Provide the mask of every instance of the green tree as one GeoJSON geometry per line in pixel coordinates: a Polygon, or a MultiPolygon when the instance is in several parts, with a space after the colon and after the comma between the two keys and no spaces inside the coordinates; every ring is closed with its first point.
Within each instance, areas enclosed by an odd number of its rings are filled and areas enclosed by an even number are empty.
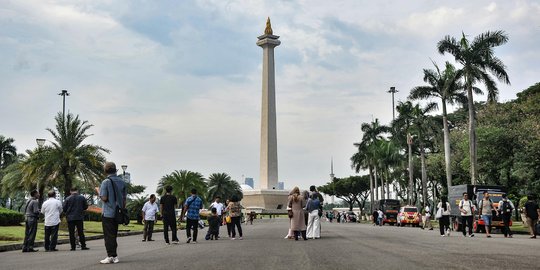
{"type": "Polygon", "coordinates": [[[467,102],[467,98],[463,92],[464,87],[460,79],[460,74],[462,73],[457,72],[454,66],[446,61],[445,70],[441,72],[441,71],[435,62],[432,62],[436,70],[428,69],[424,69],[424,81],[430,85],[428,86],[418,86],[412,89],[408,98],[413,100],[420,99],[426,99],[437,98],[441,100],[442,108],[443,131],[446,175],[446,179],[448,190],[452,185],[451,157],[450,140],[450,134],[447,116],[447,104],[464,104],[467,102]]]}
{"type": "Polygon", "coordinates": [[[190,195],[191,189],[196,189],[203,200],[206,198],[204,193],[207,189],[207,185],[204,178],[202,174],[186,170],[176,170],[169,174],[165,175],[159,180],[156,192],[161,195],[165,195],[165,187],[170,185],[173,189],[172,193],[178,197],[182,204],[190,195]]]}
{"type": "Polygon", "coordinates": [[[336,178],[332,181],[322,186],[318,187],[319,191],[325,194],[339,198],[346,202],[349,206],[349,209],[351,212],[356,202],[360,206],[362,199],[364,202],[367,198],[369,190],[368,180],[367,176],[363,177],[357,176],[351,176],[346,178],[336,178]]]}
{"type": "Polygon", "coordinates": [[[13,144],[15,139],[11,138],[7,138],[1,135],[0,136],[0,180],[1,178],[1,170],[5,169],[7,166],[14,162],[17,156],[17,152],[16,148],[13,144]]]}
{"type": "Polygon", "coordinates": [[[238,196],[241,199],[243,196],[242,191],[239,184],[234,180],[226,173],[214,173],[209,175],[208,180],[208,193],[207,200],[211,201],[218,196],[225,200],[230,198],[234,195],[238,196]]]}
{"type": "Polygon", "coordinates": [[[475,112],[473,97],[473,86],[478,83],[483,83],[487,90],[489,102],[496,102],[498,94],[498,89],[495,82],[488,73],[490,73],[503,83],[510,84],[509,78],[506,71],[506,67],[500,59],[495,56],[493,48],[505,44],[508,40],[508,36],[502,31],[497,31],[491,32],[489,31],[476,36],[471,44],[463,32],[460,42],[455,37],[447,36],[436,44],[440,54],[448,53],[454,56],[456,62],[462,65],[461,71],[464,77],[464,81],[467,92],[469,116],[469,146],[471,183],[475,185],[478,177],[477,164],[477,146],[475,112]]]}
{"type": "Polygon", "coordinates": [[[149,200],[149,196],[136,196],[133,198],[128,199],[126,203],[126,207],[128,210],[131,219],[136,219],[138,224],[142,224],[142,218],[143,220],[142,213],[142,209],[145,203],[149,200]]]}

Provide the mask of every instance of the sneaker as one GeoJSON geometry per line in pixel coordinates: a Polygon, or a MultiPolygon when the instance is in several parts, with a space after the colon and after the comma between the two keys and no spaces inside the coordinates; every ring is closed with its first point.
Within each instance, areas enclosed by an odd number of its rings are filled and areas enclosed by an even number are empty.
{"type": "Polygon", "coordinates": [[[193,238],[189,237],[186,242],[186,243],[190,243],[192,239],[193,238]]]}
{"type": "Polygon", "coordinates": [[[475,236],[474,233],[468,236],[471,237],[471,238],[475,236]]]}
{"type": "Polygon", "coordinates": [[[112,257],[113,263],[117,264],[115,263],[119,263],[119,261],[118,257],[113,257],[113,259],[112,257]]]}
{"type": "Polygon", "coordinates": [[[143,238],[142,242],[146,242],[145,238],[144,240],[143,238]]]}
{"type": "Polygon", "coordinates": [[[445,237],[444,233],[443,235],[442,233],[441,237],[445,237]]]}
{"type": "Polygon", "coordinates": [[[192,244],[197,244],[197,242],[195,241],[193,241],[192,244]]]}
{"type": "Polygon", "coordinates": [[[114,263],[113,261],[113,257],[107,257],[99,262],[102,264],[109,264],[114,263]]]}
{"type": "Polygon", "coordinates": [[[490,238],[491,238],[491,235],[488,235],[485,237],[490,238]]]}
{"type": "Polygon", "coordinates": [[[234,237],[232,237],[231,240],[236,240],[236,238],[234,237]]]}
{"type": "MultiPolygon", "coordinates": [[[[178,245],[179,243],[178,239],[177,241],[176,239],[174,242],[173,240],[173,244],[178,245]]],[[[189,243],[189,242],[188,241],[188,243],[189,243]]]]}
{"type": "Polygon", "coordinates": [[[242,240],[243,240],[243,237],[240,237],[237,239],[242,240]]]}
{"type": "Polygon", "coordinates": [[[91,248],[86,247],[82,247],[81,250],[89,250],[91,248]]]}
{"type": "Polygon", "coordinates": [[[449,238],[450,234],[450,229],[446,229],[446,234],[449,238]]]}

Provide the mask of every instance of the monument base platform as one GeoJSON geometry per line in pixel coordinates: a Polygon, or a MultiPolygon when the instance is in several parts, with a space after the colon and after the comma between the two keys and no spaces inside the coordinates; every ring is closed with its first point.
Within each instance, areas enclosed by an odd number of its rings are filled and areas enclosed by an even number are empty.
{"type": "Polygon", "coordinates": [[[282,214],[287,213],[287,205],[288,201],[289,191],[283,190],[244,190],[243,193],[243,198],[241,204],[245,207],[248,212],[252,211],[256,213],[269,214],[282,214]]]}

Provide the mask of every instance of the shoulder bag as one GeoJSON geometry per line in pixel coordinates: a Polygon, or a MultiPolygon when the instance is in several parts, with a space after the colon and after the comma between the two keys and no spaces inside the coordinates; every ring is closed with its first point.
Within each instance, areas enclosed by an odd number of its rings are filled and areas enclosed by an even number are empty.
{"type": "Polygon", "coordinates": [[[130,219],[128,211],[125,207],[119,207],[117,198],[116,185],[115,185],[113,180],[109,178],[108,178],[111,183],[113,189],[114,197],[116,205],[115,210],[115,214],[114,218],[117,224],[120,224],[127,225],[130,223],[130,219]]]}

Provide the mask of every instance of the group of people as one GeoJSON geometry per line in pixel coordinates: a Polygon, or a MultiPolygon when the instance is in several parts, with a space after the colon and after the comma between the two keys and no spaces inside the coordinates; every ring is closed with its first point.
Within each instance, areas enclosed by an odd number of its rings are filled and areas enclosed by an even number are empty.
{"type": "Polygon", "coordinates": [[[308,192],[307,190],[300,192],[299,187],[294,187],[290,193],[288,199],[287,209],[289,218],[289,229],[285,239],[291,239],[298,240],[300,236],[305,240],[312,239],[316,239],[320,238],[320,219],[322,215],[323,196],[317,191],[315,186],[311,186],[308,192]]]}
{"type": "Polygon", "coordinates": [[[37,231],[37,226],[40,212],[44,214],[44,229],[45,241],[44,245],[45,251],[50,252],[59,251],[56,249],[61,215],[65,214],[68,224],[68,228],[71,247],[71,251],[76,251],[76,234],[75,230],[77,230],[78,238],[80,242],[81,250],[89,250],[86,246],[83,223],[84,217],[84,212],[88,207],[86,198],[78,193],[78,189],[74,186],[70,191],[71,194],[62,202],[56,198],[57,194],[54,190],[48,191],[48,198],[43,204],[40,210],[39,203],[39,199],[40,195],[38,191],[34,190],[30,192],[31,198],[26,202],[25,209],[25,235],[23,245],[22,252],[35,252],[39,250],[34,248],[34,244],[37,231]]]}
{"type": "MultiPolygon", "coordinates": [[[[512,214],[515,209],[515,207],[511,200],[508,199],[506,194],[502,194],[502,199],[496,208],[488,191],[484,191],[482,199],[478,204],[478,210],[475,203],[470,200],[467,192],[463,193],[463,198],[458,204],[461,220],[461,229],[463,236],[474,237],[473,228],[474,214],[477,209],[485,227],[486,237],[491,239],[491,229],[493,218],[493,214],[500,216],[504,225],[502,231],[505,238],[512,238],[513,233],[510,227],[512,214]]],[[[437,206],[437,212],[436,217],[439,221],[440,235],[443,237],[450,235],[450,217],[451,205],[445,196],[437,206]]],[[[524,207],[524,212],[527,218],[527,222],[530,232],[532,238],[536,238],[535,224],[537,224],[540,213],[540,209],[538,205],[534,200],[533,196],[528,195],[528,201],[524,207]]]]}

